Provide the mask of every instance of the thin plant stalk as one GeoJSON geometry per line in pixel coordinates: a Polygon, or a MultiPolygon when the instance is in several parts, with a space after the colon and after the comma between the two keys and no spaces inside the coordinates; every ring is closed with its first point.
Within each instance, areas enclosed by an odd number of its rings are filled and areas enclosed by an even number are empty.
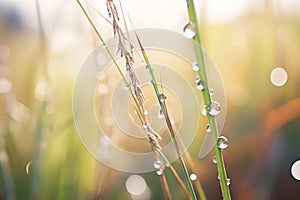
{"type": "Polygon", "coordinates": [[[146,65],[146,67],[150,74],[151,78],[151,83],[155,92],[157,98],[160,105],[160,107],[164,115],[171,138],[174,144],[177,153],[179,158],[180,163],[183,169],[186,181],[187,182],[190,193],[191,196],[193,200],[197,198],[191,181],[189,175],[186,165],[180,151],[179,145],[174,132],[168,112],[166,104],[164,100],[162,102],[161,96],[162,94],[160,93],[156,79],[154,75],[152,66],[145,50],[143,47],[141,42],[137,34],[136,33],[136,37],[140,46],[141,51],[146,65]]]}
{"type": "MultiPolygon", "coordinates": [[[[214,148],[215,157],[217,162],[217,166],[218,176],[220,180],[220,184],[222,195],[224,200],[230,200],[231,198],[229,187],[227,183],[227,177],[222,151],[217,145],[217,143],[219,136],[218,132],[217,123],[215,117],[209,114],[208,113],[208,109],[211,102],[211,97],[208,89],[206,89],[202,92],[203,96],[204,102],[206,106],[207,118],[211,129],[211,133],[214,145],[213,150],[214,148]]],[[[204,83],[207,88],[209,88],[208,83],[206,72],[205,64],[203,54],[201,47],[200,33],[198,24],[197,15],[195,9],[193,0],[187,0],[187,8],[190,22],[192,23],[195,29],[196,33],[193,39],[194,43],[194,50],[196,55],[199,68],[200,69],[198,73],[201,79],[204,83]]]]}
{"type": "MultiPolygon", "coordinates": [[[[134,100],[136,107],[138,112],[137,113],[142,124],[146,124],[146,118],[144,112],[142,112],[143,109],[136,97],[131,89],[131,87],[128,87],[131,95],[134,100]]],[[[79,0],[76,0],[84,14],[93,28],[103,45],[105,45],[105,41],[104,40],[97,29],[95,25],[88,14],[83,6],[79,0]]],[[[163,188],[167,198],[170,199],[171,199],[170,191],[166,181],[165,175],[163,174],[162,174],[160,179],[162,183],[163,188]]],[[[125,84],[129,86],[129,84],[124,75],[113,56],[107,47],[106,49],[109,55],[113,60],[114,63],[122,77],[122,78],[125,83],[125,84]]],[[[155,148],[152,146],[153,150],[154,148],[157,153],[157,148],[155,148]]]]}
{"type": "MultiPolygon", "coordinates": [[[[167,164],[168,162],[167,167],[168,167],[172,170],[171,171],[177,180],[184,190],[187,196],[190,198],[189,196],[189,192],[174,168],[165,157],[164,157],[161,155],[167,164]]],[[[200,197],[202,200],[206,200],[206,196],[199,180],[198,178],[197,181],[196,188],[198,192],[200,197]]],[[[96,12],[105,20],[111,25],[113,25],[110,21],[95,8],[87,1],[86,1],[91,8],[96,12]]],[[[188,151],[184,154],[187,155],[188,161],[189,164],[188,164],[192,171],[194,167],[192,167],[193,163],[190,155],[188,151]]],[[[127,36],[129,39],[131,50],[131,55],[134,47],[130,41],[126,20],[124,20],[125,27],[127,35],[127,36]]],[[[123,12],[121,1],[119,1],[122,13],[123,19],[124,17],[124,10],[123,12]]],[[[142,121],[140,115],[138,115],[140,120],[141,121],[142,121]]],[[[142,55],[138,54],[142,57],[144,56],[142,55]]],[[[181,146],[182,148],[182,144],[180,144],[181,146]]],[[[129,19],[131,22],[130,18],[129,19]]]]}
{"type": "Polygon", "coordinates": [[[170,190],[168,185],[167,180],[165,176],[166,175],[162,175],[161,177],[160,175],[160,179],[164,189],[166,200],[170,200],[172,199],[170,190]]]}

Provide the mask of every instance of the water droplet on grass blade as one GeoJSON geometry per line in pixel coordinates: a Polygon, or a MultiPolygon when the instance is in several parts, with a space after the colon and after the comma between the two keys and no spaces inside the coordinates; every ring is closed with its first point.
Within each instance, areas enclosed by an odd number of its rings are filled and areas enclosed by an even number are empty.
{"type": "Polygon", "coordinates": [[[205,88],[204,82],[200,80],[197,84],[196,82],[196,88],[201,91],[203,91],[205,88]]]}
{"type": "Polygon", "coordinates": [[[164,170],[162,169],[158,169],[156,172],[157,175],[161,176],[162,175],[164,170]]]}
{"type": "Polygon", "coordinates": [[[206,132],[209,133],[211,132],[210,125],[208,123],[206,126],[206,132]]]}
{"type": "Polygon", "coordinates": [[[189,175],[191,176],[190,177],[191,181],[196,181],[197,179],[197,175],[193,173],[189,175]]]}
{"type": "Polygon", "coordinates": [[[231,183],[231,179],[227,178],[227,185],[228,187],[231,183]]]}
{"type": "Polygon", "coordinates": [[[212,158],[213,163],[217,164],[217,161],[215,156],[213,156],[213,160],[212,158]]]}
{"type": "Polygon", "coordinates": [[[157,161],[154,161],[153,165],[155,169],[159,169],[162,168],[163,163],[159,160],[155,160],[157,161]]]}
{"type": "Polygon", "coordinates": [[[217,145],[221,150],[222,150],[227,148],[228,146],[228,140],[225,136],[221,136],[218,138],[217,145]]]}
{"type": "Polygon", "coordinates": [[[218,115],[221,111],[221,107],[219,103],[219,102],[213,100],[213,102],[212,100],[208,108],[208,113],[213,116],[214,116],[218,115]]]}
{"type": "Polygon", "coordinates": [[[183,33],[185,37],[191,39],[195,37],[196,33],[195,27],[194,23],[190,22],[189,22],[184,26],[183,31],[183,33]]]}
{"type": "Polygon", "coordinates": [[[160,101],[163,102],[165,101],[167,97],[166,96],[164,93],[161,93],[159,96],[160,101]]]}
{"type": "Polygon", "coordinates": [[[192,63],[192,69],[195,71],[199,71],[199,67],[197,62],[196,61],[192,63]]]}

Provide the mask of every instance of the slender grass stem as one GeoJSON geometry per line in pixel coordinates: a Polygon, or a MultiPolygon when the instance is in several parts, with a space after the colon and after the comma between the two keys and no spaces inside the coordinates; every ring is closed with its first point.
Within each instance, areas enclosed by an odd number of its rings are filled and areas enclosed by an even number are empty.
{"type": "Polygon", "coordinates": [[[172,199],[170,190],[168,186],[167,180],[164,174],[160,176],[160,179],[164,189],[166,200],[170,200],[172,199]]]}
{"type": "MultiPolygon", "coordinates": [[[[213,149],[214,149],[215,156],[217,163],[217,167],[218,173],[220,180],[220,184],[221,190],[223,197],[223,199],[228,200],[232,199],[231,198],[229,187],[227,184],[227,176],[223,157],[221,149],[217,146],[218,137],[219,137],[216,120],[214,116],[207,114],[208,123],[209,123],[211,129],[211,133],[214,145],[213,149]]],[[[194,25],[196,33],[195,37],[193,38],[194,44],[194,50],[196,55],[199,68],[200,69],[198,73],[202,80],[206,86],[206,88],[210,88],[208,86],[208,82],[206,72],[205,64],[202,50],[201,46],[200,33],[197,19],[197,15],[195,9],[193,0],[187,0],[187,8],[190,22],[194,25]]],[[[211,102],[211,97],[208,89],[207,89],[203,91],[203,97],[206,107],[207,110],[211,102]]],[[[208,109],[207,112],[208,114],[208,109]]]]}
{"type": "Polygon", "coordinates": [[[160,105],[160,107],[164,115],[169,132],[179,158],[180,163],[183,169],[186,181],[187,182],[190,193],[191,196],[193,200],[197,198],[191,181],[189,175],[186,165],[180,151],[180,148],[173,129],[165,101],[161,101],[161,93],[160,93],[156,79],[154,75],[152,66],[145,50],[137,34],[135,33],[145,62],[146,63],[146,67],[150,74],[151,78],[151,83],[155,92],[158,101],[160,105]]]}
{"type": "MultiPolygon", "coordinates": [[[[136,108],[138,112],[137,112],[139,119],[143,126],[147,121],[143,111],[142,113],[143,108],[139,103],[130,86],[129,89],[129,91],[134,101],[136,108]]],[[[84,14],[93,28],[102,44],[105,45],[105,42],[98,30],[83,6],[79,0],[76,0],[84,14]]],[[[160,177],[163,189],[168,200],[171,199],[171,195],[166,179],[164,174],[160,177]]],[[[125,84],[129,86],[129,82],[126,79],[118,64],[111,53],[107,47],[106,49],[114,64],[117,68],[125,84]]],[[[152,145],[153,150],[157,153],[163,155],[164,158],[165,156],[160,151],[153,148],[153,146],[152,145]]]]}

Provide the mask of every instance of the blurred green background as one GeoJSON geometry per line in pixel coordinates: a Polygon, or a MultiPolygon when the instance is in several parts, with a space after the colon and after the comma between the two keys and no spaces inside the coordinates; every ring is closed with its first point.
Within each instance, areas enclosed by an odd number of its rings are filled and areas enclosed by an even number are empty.
{"type": "MultiPolygon", "coordinates": [[[[153,173],[140,174],[144,179],[147,186],[147,196],[137,197],[130,194],[125,184],[131,174],[123,173],[110,169],[98,162],[88,153],[78,137],[73,121],[72,106],[72,98],[73,86],[81,64],[89,54],[99,43],[75,1],[47,1],[43,0],[39,1],[42,32],[39,27],[39,19],[36,1],[8,1],[0,0],[0,181],[0,199],[161,199],[165,198],[157,175],[153,173]]],[[[223,80],[227,99],[227,116],[222,134],[229,138],[230,146],[224,152],[225,163],[231,182],[230,187],[233,199],[300,199],[300,183],[291,175],[291,168],[294,162],[300,159],[300,95],[299,91],[300,79],[300,3],[296,1],[215,1],[195,1],[200,14],[202,41],[205,49],[217,65],[223,80]],[[286,70],[288,77],[286,84],[280,87],[275,86],[270,80],[270,74],[275,67],[281,67],[286,70]]],[[[185,1],[136,1],[132,0],[123,2],[125,8],[129,13],[136,28],[163,28],[180,32],[187,21],[185,1]]],[[[197,157],[196,147],[192,145],[189,149],[195,165],[194,169],[202,184],[208,199],[221,199],[215,166],[212,162],[213,152],[200,161],[197,157]]],[[[111,27],[96,13],[89,9],[98,28],[106,39],[113,37],[111,27]]],[[[166,173],[174,199],[184,199],[183,193],[170,173],[166,173]]],[[[106,1],[89,1],[107,17],[105,2],[106,1]]]]}

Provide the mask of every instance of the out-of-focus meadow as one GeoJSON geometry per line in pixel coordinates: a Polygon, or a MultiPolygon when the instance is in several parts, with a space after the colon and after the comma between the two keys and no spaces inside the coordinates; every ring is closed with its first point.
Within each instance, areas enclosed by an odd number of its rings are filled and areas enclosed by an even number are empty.
{"type": "MultiPolygon", "coordinates": [[[[72,103],[73,87],[81,65],[89,54],[99,43],[93,31],[75,1],[39,1],[40,17],[34,0],[25,2],[21,1],[0,1],[0,181],[0,199],[134,199],[125,183],[130,174],[110,169],[97,161],[87,152],[80,140],[73,122],[72,103]]],[[[252,1],[239,13],[231,17],[230,10],[226,12],[227,7],[222,8],[223,4],[215,0],[213,5],[205,1],[196,1],[200,15],[202,40],[204,47],[217,66],[223,80],[226,94],[226,118],[223,133],[229,140],[229,147],[223,151],[227,171],[231,181],[230,187],[233,199],[300,199],[300,183],[291,175],[291,168],[294,162],[300,159],[300,55],[300,15],[299,2],[289,7],[282,1],[252,1]],[[282,86],[275,86],[270,79],[271,71],[277,67],[282,67],[288,74],[287,82],[282,86]]],[[[124,7],[129,13],[135,28],[163,28],[181,32],[184,25],[188,20],[185,1],[166,1],[123,1],[124,7]]],[[[216,168],[212,162],[213,152],[202,159],[198,159],[195,144],[189,147],[195,166],[195,171],[203,186],[208,199],[221,199],[216,168]]],[[[157,175],[153,172],[141,174],[147,185],[147,195],[139,199],[163,199],[164,195],[157,175]]],[[[110,25],[91,9],[89,9],[96,24],[105,39],[110,39],[113,35],[110,25]]],[[[168,180],[175,199],[182,199],[183,192],[172,177],[168,180]]],[[[108,17],[104,1],[91,1],[100,12],[108,17]]]]}

